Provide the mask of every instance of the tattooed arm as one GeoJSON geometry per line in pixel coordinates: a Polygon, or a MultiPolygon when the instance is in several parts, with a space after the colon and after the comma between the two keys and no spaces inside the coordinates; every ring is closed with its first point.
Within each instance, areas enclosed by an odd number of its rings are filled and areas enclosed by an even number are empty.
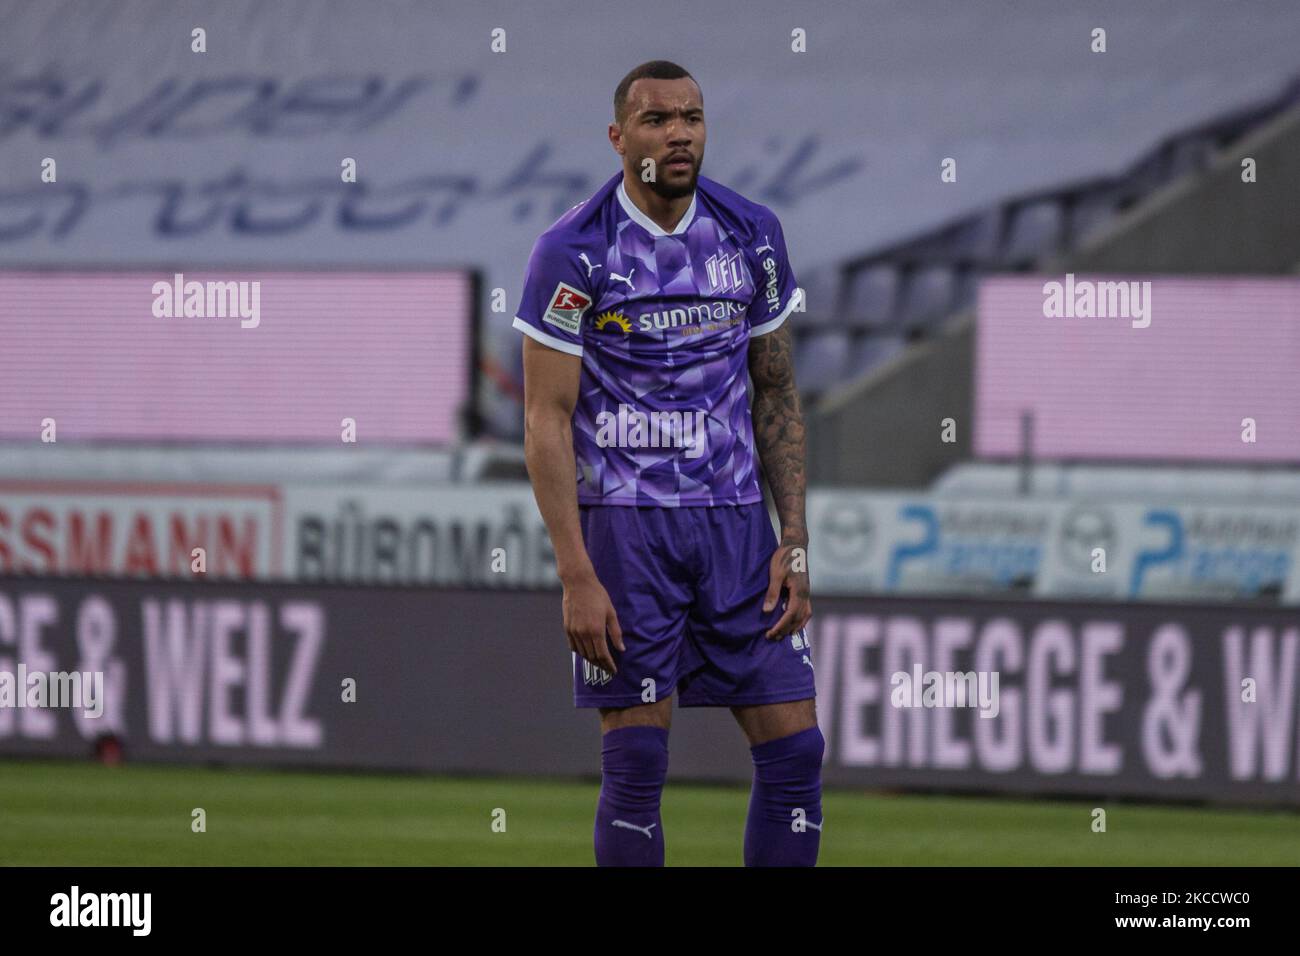
{"type": "Polygon", "coordinates": [[[773,639],[797,632],[812,615],[807,567],[808,533],[806,523],[805,429],[793,369],[791,332],[789,323],[782,323],[777,329],[749,340],[748,365],[754,388],[752,415],[756,447],[772,492],[781,525],[781,543],[772,560],[769,589],[763,610],[770,610],[784,587],[790,592],[785,614],[766,635],[773,639]]]}

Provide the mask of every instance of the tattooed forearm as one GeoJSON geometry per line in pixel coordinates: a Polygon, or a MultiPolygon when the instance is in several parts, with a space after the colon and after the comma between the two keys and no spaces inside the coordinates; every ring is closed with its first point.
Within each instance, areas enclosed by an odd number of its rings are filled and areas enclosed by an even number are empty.
{"type": "Polygon", "coordinates": [[[752,415],[757,450],[769,483],[781,523],[783,545],[808,545],[805,510],[806,483],[805,470],[805,429],[793,372],[792,341],[789,323],[784,323],[774,331],[750,340],[748,351],[748,364],[754,387],[752,415]]]}

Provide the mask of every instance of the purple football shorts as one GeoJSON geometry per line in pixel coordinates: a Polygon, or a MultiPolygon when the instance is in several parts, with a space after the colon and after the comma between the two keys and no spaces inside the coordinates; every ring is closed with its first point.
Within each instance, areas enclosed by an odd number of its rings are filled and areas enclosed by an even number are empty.
{"type": "Polygon", "coordinates": [[[815,690],[811,651],[804,629],[780,639],[766,639],[763,634],[782,617],[787,600],[784,591],[770,613],[762,609],[769,582],[769,564],[778,544],[764,503],[686,507],[651,507],[612,505],[579,505],[581,528],[593,566],[618,615],[626,652],[609,645],[618,673],[612,674],[572,653],[576,707],[623,707],[661,700],[676,692],[679,706],[743,706],[814,698],[815,690]]]}

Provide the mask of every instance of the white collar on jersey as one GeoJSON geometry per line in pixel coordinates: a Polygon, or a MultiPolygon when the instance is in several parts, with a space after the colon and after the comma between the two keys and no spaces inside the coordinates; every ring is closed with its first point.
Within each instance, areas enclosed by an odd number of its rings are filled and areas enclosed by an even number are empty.
{"type": "Polygon", "coordinates": [[[696,208],[698,189],[693,193],[690,204],[681,219],[671,233],[667,232],[644,213],[632,202],[625,189],[624,183],[620,180],[617,190],[617,198],[623,209],[632,220],[643,227],[654,237],[683,234],[694,218],[696,208]]]}

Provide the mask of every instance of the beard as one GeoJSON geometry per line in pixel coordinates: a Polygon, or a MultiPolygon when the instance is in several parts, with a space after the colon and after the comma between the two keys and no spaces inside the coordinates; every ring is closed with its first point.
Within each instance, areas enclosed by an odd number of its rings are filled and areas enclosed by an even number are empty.
{"type": "Polygon", "coordinates": [[[658,177],[654,180],[646,183],[652,192],[665,199],[675,199],[690,195],[696,189],[702,157],[693,164],[689,177],[685,180],[670,183],[658,177]]]}

